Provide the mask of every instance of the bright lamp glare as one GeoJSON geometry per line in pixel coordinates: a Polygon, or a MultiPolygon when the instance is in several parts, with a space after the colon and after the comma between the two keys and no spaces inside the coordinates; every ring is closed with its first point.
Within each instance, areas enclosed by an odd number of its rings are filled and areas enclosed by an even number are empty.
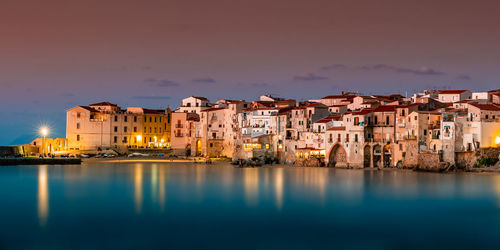
{"type": "Polygon", "coordinates": [[[41,127],[40,130],[40,134],[45,137],[46,136],[49,134],[49,129],[46,127],[41,127]]]}

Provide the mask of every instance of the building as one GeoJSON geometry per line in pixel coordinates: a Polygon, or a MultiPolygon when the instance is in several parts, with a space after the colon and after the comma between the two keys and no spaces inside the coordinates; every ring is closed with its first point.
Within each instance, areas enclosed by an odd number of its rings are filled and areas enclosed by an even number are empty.
{"type": "Polygon", "coordinates": [[[68,140],[68,150],[74,150],[96,152],[107,150],[115,150],[121,152],[126,152],[128,148],[168,148],[170,143],[170,110],[154,110],[130,107],[124,110],[114,104],[107,102],[102,102],[85,106],[78,106],[67,110],[66,137],[68,140]]]}

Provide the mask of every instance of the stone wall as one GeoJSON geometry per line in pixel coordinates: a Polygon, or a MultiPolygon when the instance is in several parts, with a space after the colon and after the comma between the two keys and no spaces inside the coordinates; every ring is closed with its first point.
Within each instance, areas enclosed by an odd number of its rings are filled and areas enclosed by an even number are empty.
{"type": "Polygon", "coordinates": [[[435,153],[425,153],[421,152],[423,153],[418,154],[418,167],[422,169],[439,169],[440,167],[439,154],[435,153]]]}
{"type": "Polygon", "coordinates": [[[477,157],[475,152],[456,152],[455,155],[455,163],[457,168],[460,169],[465,169],[472,168],[476,161],[477,161],[477,157]]]}

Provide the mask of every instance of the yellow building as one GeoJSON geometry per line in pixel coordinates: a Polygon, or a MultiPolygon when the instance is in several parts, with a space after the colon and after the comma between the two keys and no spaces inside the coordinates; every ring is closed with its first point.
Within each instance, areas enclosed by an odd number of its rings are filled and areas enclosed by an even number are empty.
{"type": "Polygon", "coordinates": [[[136,107],[130,107],[124,110],[114,104],[107,102],[102,102],[85,106],[78,106],[71,109],[67,110],[67,121],[66,132],[68,140],[68,149],[93,152],[112,149],[121,151],[125,151],[129,148],[146,148],[151,147],[162,148],[166,148],[170,147],[170,125],[171,113],[170,109],[162,110],[155,110],[136,107]]]}

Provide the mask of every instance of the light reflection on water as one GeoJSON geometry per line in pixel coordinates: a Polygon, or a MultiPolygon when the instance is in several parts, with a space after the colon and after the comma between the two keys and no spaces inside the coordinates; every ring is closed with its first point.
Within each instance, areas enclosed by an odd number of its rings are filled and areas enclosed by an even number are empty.
{"type": "MultiPolygon", "coordinates": [[[[470,246],[489,248],[500,242],[495,236],[500,233],[500,175],[418,173],[410,171],[345,170],[322,168],[234,168],[229,165],[206,165],[150,163],[69,166],[0,167],[0,189],[4,198],[0,202],[4,212],[0,214],[0,248],[32,248],[40,244],[50,248],[55,246],[66,248],[70,242],[81,242],[81,234],[86,235],[84,247],[94,248],[112,240],[117,247],[132,248],[146,245],[151,248],[161,248],[161,242],[150,238],[158,234],[171,240],[187,240],[190,247],[206,247],[201,241],[189,241],[189,237],[197,236],[222,248],[229,248],[238,242],[252,236],[256,238],[242,248],[256,248],[267,245],[258,242],[268,242],[269,246],[295,249],[330,246],[332,241],[341,248],[441,248],[445,247],[466,248],[470,246]],[[228,235],[224,242],[217,241],[219,234],[228,235]],[[35,208],[37,218],[30,217],[32,204],[35,208]],[[290,239],[289,235],[300,232],[301,238],[290,239]],[[66,231],[69,226],[75,231],[66,231]]],[[[172,243],[174,247],[186,246],[172,243]]]]}

